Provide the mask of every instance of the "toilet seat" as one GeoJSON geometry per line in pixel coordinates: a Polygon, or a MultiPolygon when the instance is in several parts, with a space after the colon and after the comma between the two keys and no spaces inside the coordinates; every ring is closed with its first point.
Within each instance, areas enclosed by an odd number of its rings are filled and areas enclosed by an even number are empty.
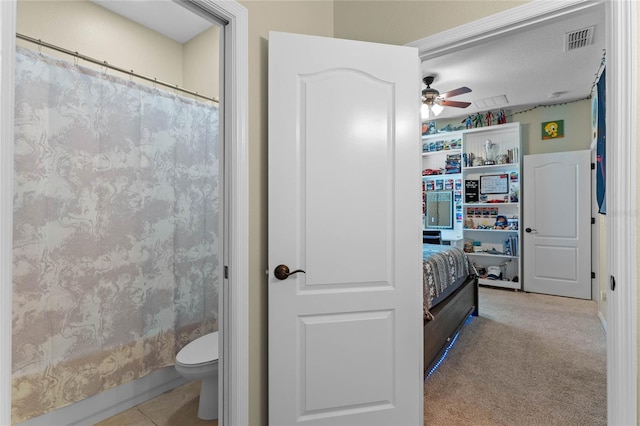
{"type": "Polygon", "coordinates": [[[179,364],[183,366],[196,366],[206,364],[217,363],[219,355],[219,350],[218,331],[201,336],[185,346],[179,351],[176,357],[176,364],[179,364]]]}

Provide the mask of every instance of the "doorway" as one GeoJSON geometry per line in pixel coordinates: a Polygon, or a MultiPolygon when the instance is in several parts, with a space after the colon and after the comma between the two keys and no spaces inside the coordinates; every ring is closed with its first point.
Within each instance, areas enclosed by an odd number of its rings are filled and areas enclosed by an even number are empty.
{"type": "MultiPolygon", "coordinates": [[[[246,44],[247,22],[246,10],[236,3],[228,2],[188,2],[192,9],[215,17],[222,22],[225,49],[224,74],[228,76],[221,90],[232,95],[224,100],[226,113],[223,119],[226,150],[231,166],[227,176],[229,184],[226,194],[234,220],[227,229],[228,241],[238,242],[229,246],[226,252],[232,254],[224,260],[225,288],[234,288],[234,292],[221,298],[225,318],[220,318],[220,327],[229,331],[224,338],[233,344],[224,344],[225,348],[220,360],[225,399],[221,408],[223,422],[243,423],[247,413],[247,386],[246,375],[237,371],[247,371],[246,360],[247,337],[240,324],[246,322],[247,228],[248,207],[246,201],[247,186],[246,131],[246,70],[247,48],[246,44]]],[[[2,226],[3,244],[1,257],[3,289],[0,299],[5,317],[2,322],[2,337],[3,347],[10,348],[11,340],[11,227],[11,201],[12,143],[5,143],[13,140],[13,78],[14,58],[11,54],[0,56],[1,66],[0,70],[2,99],[2,194],[2,226]]],[[[1,2],[0,19],[2,23],[1,52],[12,52],[15,45],[16,15],[16,2],[1,2]]],[[[11,365],[10,350],[1,352],[2,364],[0,381],[2,398],[0,423],[10,423],[10,379],[11,365]]]]}
{"type": "MultiPolygon", "coordinates": [[[[637,386],[636,372],[638,367],[637,344],[637,280],[635,239],[637,227],[637,219],[631,212],[635,211],[637,204],[637,152],[636,148],[637,132],[634,115],[637,110],[637,27],[636,23],[637,9],[635,2],[605,2],[606,12],[607,82],[607,167],[609,171],[607,198],[607,274],[628,285],[607,290],[608,309],[607,330],[608,422],[612,424],[637,424],[637,386]]],[[[548,2],[527,4],[502,14],[468,24],[464,26],[465,31],[451,31],[414,42],[409,45],[419,48],[421,59],[436,57],[490,38],[503,36],[510,31],[518,31],[549,19],[557,19],[569,13],[577,13],[602,2],[577,1],[566,4],[548,2]]]]}
{"type": "Polygon", "coordinates": [[[17,424],[63,408],[71,416],[77,411],[75,403],[91,398],[94,404],[106,408],[121,404],[106,398],[105,392],[117,386],[121,392],[142,400],[175,384],[171,377],[175,355],[185,344],[219,329],[224,250],[224,149],[220,142],[219,67],[220,27],[172,2],[154,4],[156,12],[170,6],[175,35],[144,21],[127,10],[111,10],[112,3],[78,2],[19,2],[17,13],[18,46],[16,56],[13,248],[12,421],[17,424]],[[144,384],[160,374],[167,378],[156,385],[144,384]],[[64,24],[68,22],[91,22],[91,26],[64,24]],[[144,392],[127,391],[127,387],[148,389],[144,392]],[[29,35],[38,42],[22,42],[29,35]],[[72,396],[62,389],[74,387],[72,396]],[[82,374],[87,368],[98,374],[82,374]]]}

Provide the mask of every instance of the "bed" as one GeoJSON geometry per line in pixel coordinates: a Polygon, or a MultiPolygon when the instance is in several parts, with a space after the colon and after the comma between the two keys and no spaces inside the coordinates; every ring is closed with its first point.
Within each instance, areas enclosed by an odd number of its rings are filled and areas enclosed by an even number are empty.
{"type": "Polygon", "coordinates": [[[478,316],[478,282],[474,267],[465,253],[459,248],[443,245],[423,244],[423,262],[424,312],[423,318],[424,326],[423,334],[424,354],[424,371],[426,377],[444,352],[448,344],[470,315],[478,316]]]}

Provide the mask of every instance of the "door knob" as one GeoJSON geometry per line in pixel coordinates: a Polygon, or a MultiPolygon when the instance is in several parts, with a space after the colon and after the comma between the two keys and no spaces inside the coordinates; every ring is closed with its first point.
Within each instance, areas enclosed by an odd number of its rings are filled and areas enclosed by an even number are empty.
{"type": "Polygon", "coordinates": [[[294,270],[295,271],[290,271],[288,266],[281,264],[274,269],[274,276],[280,280],[285,280],[291,275],[298,273],[305,273],[305,271],[300,269],[294,270]]]}
{"type": "Polygon", "coordinates": [[[534,232],[534,233],[537,232],[537,229],[533,229],[528,227],[525,230],[525,232],[529,233],[534,232]]]}

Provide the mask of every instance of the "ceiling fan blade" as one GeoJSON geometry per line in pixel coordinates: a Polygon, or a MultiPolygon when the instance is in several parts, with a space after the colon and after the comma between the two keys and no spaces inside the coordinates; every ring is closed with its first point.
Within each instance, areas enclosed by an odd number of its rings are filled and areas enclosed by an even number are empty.
{"type": "Polygon", "coordinates": [[[464,108],[465,108],[472,104],[469,102],[452,101],[448,100],[443,100],[439,101],[439,105],[451,107],[464,108]]]}
{"type": "Polygon", "coordinates": [[[471,92],[472,90],[467,87],[461,87],[445,93],[440,94],[440,97],[444,99],[452,97],[471,92]]]}

